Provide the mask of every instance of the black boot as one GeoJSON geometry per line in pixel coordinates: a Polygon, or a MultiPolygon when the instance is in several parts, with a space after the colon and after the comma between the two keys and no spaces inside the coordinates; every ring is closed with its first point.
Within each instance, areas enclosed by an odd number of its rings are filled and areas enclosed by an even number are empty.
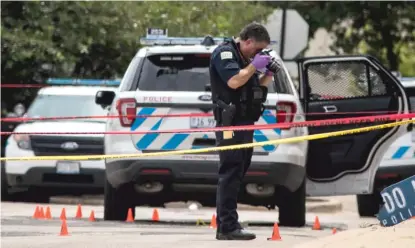
{"type": "Polygon", "coordinates": [[[256,238],[256,235],[252,233],[248,232],[243,229],[237,229],[233,231],[228,233],[226,233],[216,232],[216,239],[219,240],[252,240],[256,238]]]}

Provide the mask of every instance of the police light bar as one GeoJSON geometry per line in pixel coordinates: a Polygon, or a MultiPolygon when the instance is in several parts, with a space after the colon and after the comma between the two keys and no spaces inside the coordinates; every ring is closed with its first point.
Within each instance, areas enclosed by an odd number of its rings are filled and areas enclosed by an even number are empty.
{"type": "Polygon", "coordinates": [[[119,86],[121,82],[120,80],[109,80],[89,79],[84,79],[64,78],[50,78],[47,80],[47,84],[60,85],[84,85],[105,86],[103,85],[110,86],[119,86]]]}
{"type": "Polygon", "coordinates": [[[400,80],[402,82],[415,82],[415,77],[401,77],[400,80]]]}
{"type": "MultiPolygon", "coordinates": [[[[226,39],[223,37],[143,37],[140,39],[140,43],[147,46],[154,45],[205,45],[203,44],[207,39],[211,38],[213,40],[213,44],[204,44],[207,45],[217,45],[223,42],[226,39]]],[[[276,40],[269,43],[272,45],[277,44],[276,40]]]]}
{"type": "MultiPolygon", "coordinates": [[[[153,45],[200,45],[205,39],[205,37],[144,37],[140,39],[140,43],[143,45],[148,45],[146,46],[153,45]]],[[[214,44],[211,45],[213,45],[218,44],[224,41],[225,38],[213,37],[212,37],[214,44]]]]}
{"type": "MultiPolygon", "coordinates": [[[[152,28],[147,28],[146,37],[140,38],[140,43],[147,46],[156,45],[203,45],[208,46],[217,45],[221,43],[225,40],[225,37],[213,37],[209,35],[204,37],[168,37],[168,29],[152,28]]],[[[276,41],[271,41],[271,44],[276,44],[276,41]]]]}
{"type": "Polygon", "coordinates": [[[406,88],[415,88],[415,77],[403,77],[399,79],[402,85],[406,88]]]}

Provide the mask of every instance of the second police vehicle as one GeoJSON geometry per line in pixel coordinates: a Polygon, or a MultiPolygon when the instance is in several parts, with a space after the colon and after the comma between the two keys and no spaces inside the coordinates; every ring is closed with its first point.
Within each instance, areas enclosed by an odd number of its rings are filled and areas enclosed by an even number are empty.
{"type": "MultiPolygon", "coordinates": [[[[145,46],[136,53],[126,71],[117,92],[99,92],[96,99],[97,104],[110,106],[109,114],[122,116],[118,119],[107,119],[106,131],[132,131],[128,134],[105,135],[105,154],[119,156],[105,160],[106,172],[104,211],[104,220],[125,220],[129,208],[141,205],[160,205],[166,202],[194,200],[208,206],[215,206],[218,160],[218,153],[207,153],[127,158],[121,158],[120,154],[145,154],[154,152],[193,149],[216,146],[214,132],[144,133],[149,130],[196,129],[216,126],[213,116],[200,116],[203,114],[213,114],[209,81],[209,70],[210,54],[223,38],[188,38],[160,36],[155,37],[150,34],[140,41],[145,46]],[[180,114],[196,113],[200,115],[180,117],[180,114]],[[174,115],[167,118],[161,115],[174,115]]],[[[371,193],[373,189],[373,180],[383,154],[396,138],[408,130],[408,124],[391,128],[356,134],[302,142],[268,145],[254,148],[251,166],[244,179],[244,185],[239,197],[239,202],[271,208],[278,206],[280,216],[286,216],[280,225],[291,226],[304,226],[306,196],[354,195],[371,193]]],[[[364,116],[370,111],[393,111],[397,113],[409,113],[410,106],[404,89],[398,80],[375,59],[368,56],[332,56],[307,58],[298,61],[299,69],[299,87],[298,92],[285,66],[274,77],[274,82],[270,85],[264,113],[257,124],[287,123],[338,118],[364,116]]],[[[346,125],[267,129],[254,131],[254,141],[259,142],[342,130],[373,125],[372,122],[346,125]]],[[[281,59],[274,52],[275,59],[281,59]]]]}
{"type": "MultiPolygon", "coordinates": [[[[370,194],[361,194],[357,195],[357,202],[359,215],[365,217],[372,217],[378,214],[380,206],[383,204],[380,192],[385,188],[400,181],[415,175],[415,129],[410,128],[391,145],[385,153],[376,174],[376,178],[373,182],[373,192],[370,194]]],[[[398,78],[405,88],[407,96],[410,100],[410,103],[413,109],[415,105],[415,78],[398,78]]]]}
{"type": "MultiPolygon", "coordinates": [[[[104,153],[104,134],[88,134],[88,132],[101,132],[105,130],[106,116],[108,112],[107,107],[95,104],[96,93],[102,90],[113,91],[119,84],[120,80],[69,79],[61,79],[50,79],[46,82],[51,85],[38,90],[37,95],[29,107],[24,117],[33,119],[19,124],[15,127],[14,132],[28,132],[33,134],[14,134],[9,137],[5,149],[5,157],[21,157],[67,155],[91,155],[104,153]],[[65,132],[81,132],[81,134],[65,134],[65,132]],[[88,118],[92,116],[101,116],[101,118],[88,118]],[[52,132],[60,134],[47,134],[52,132]]],[[[11,191],[16,191],[29,189],[29,197],[37,201],[47,202],[52,195],[67,194],[81,194],[89,192],[102,192],[104,186],[105,170],[104,160],[71,161],[48,160],[30,161],[5,161],[5,167],[6,181],[11,191]]]]}

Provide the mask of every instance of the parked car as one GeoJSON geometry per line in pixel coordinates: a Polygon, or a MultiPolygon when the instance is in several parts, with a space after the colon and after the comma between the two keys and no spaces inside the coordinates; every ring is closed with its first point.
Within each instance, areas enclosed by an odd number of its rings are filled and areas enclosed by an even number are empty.
{"type": "MultiPolygon", "coordinates": [[[[359,215],[363,217],[373,217],[378,213],[383,203],[380,192],[385,188],[400,181],[415,175],[415,131],[411,126],[407,131],[396,140],[389,148],[384,155],[376,174],[376,177],[373,183],[374,191],[370,194],[365,194],[357,195],[357,202],[359,215]]],[[[413,110],[415,106],[415,78],[400,78],[401,83],[405,88],[407,96],[409,96],[411,106],[413,110]]]]}
{"type": "MultiPolygon", "coordinates": [[[[52,85],[39,90],[36,97],[24,117],[33,118],[50,118],[46,120],[34,120],[22,122],[15,128],[14,132],[33,132],[33,134],[13,134],[8,138],[5,150],[5,157],[25,157],[40,156],[104,154],[104,135],[88,134],[63,134],[66,132],[86,132],[105,131],[105,117],[108,110],[103,106],[95,105],[95,96],[97,92],[104,90],[110,91],[115,90],[99,84],[111,83],[117,85],[118,81],[88,80],[58,79],[49,79],[48,84],[85,84],[73,86],[52,85]],[[91,116],[101,116],[101,118],[72,118],[62,119],[63,117],[76,117],[91,116]],[[47,134],[51,132],[61,132],[62,134],[47,134]],[[91,84],[93,86],[85,86],[91,84]]],[[[52,195],[69,194],[81,194],[89,192],[102,192],[104,188],[105,177],[104,173],[105,161],[101,160],[69,161],[50,160],[46,161],[5,161],[5,172],[10,189],[34,191],[29,195],[38,201],[47,202],[52,195]]]]}

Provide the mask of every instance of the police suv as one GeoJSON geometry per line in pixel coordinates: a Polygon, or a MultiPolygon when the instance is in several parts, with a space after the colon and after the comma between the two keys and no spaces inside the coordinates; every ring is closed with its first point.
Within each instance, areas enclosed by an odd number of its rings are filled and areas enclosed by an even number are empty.
{"type": "MultiPolygon", "coordinates": [[[[105,154],[117,155],[134,153],[138,155],[163,151],[197,149],[203,147],[215,147],[215,136],[213,132],[191,132],[197,129],[216,126],[213,116],[205,117],[200,114],[211,114],[213,106],[209,89],[209,68],[210,54],[223,39],[209,37],[199,38],[159,37],[142,38],[143,48],[139,49],[125,72],[117,93],[103,91],[98,93],[96,100],[97,104],[110,106],[110,115],[119,115],[120,119],[107,119],[106,131],[131,131],[130,134],[105,135],[105,154]],[[141,133],[145,131],[164,131],[173,129],[188,129],[188,133],[141,133]],[[200,116],[180,117],[180,114],[196,113],[200,116]],[[175,115],[168,118],[161,115],[175,115]]],[[[279,208],[279,221],[282,226],[303,226],[305,222],[305,196],[355,195],[372,192],[374,176],[383,154],[396,138],[408,129],[408,124],[369,132],[294,143],[277,144],[255,147],[250,168],[246,174],[238,202],[279,208]]],[[[365,116],[367,111],[394,111],[398,113],[409,113],[410,107],[404,89],[398,80],[375,59],[367,56],[335,56],[306,58],[298,61],[300,80],[298,93],[285,66],[274,77],[274,82],[270,85],[264,113],[257,124],[287,123],[338,118],[365,116]]],[[[217,152],[130,158],[117,157],[105,160],[106,174],[104,209],[104,220],[125,220],[128,209],[140,205],[156,205],[171,201],[196,200],[207,206],[214,206],[219,158],[217,152]]],[[[368,123],[346,125],[267,129],[254,131],[254,141],[259,142],[335,131],[373,125],[368,123]]],[[[280,58],[274,53],[276,60],[280,58]]]]}
{"type": "MultiPolygon", "coordinates": [[[[106,117],[107,111],[106,107],[95,104],[95,94],[101,90],[116,90],[115,86],[119,86],[120,80],[98,80],[88,79],[84,80],[62,79],[50,79],[46,82],[52,86],[43,87],[39,90],[36,97],[29,107],[25,117],[30,118],[50,118],[46,120],[40,120],[26,121],[20,124],[15,128],[14,132],[33,132],[38,134],[13,134],[8,138],[5,150],[5,157],[21,157],[67,155],[77,155],[104,154],[104,139],[103,134],[47,134],[51,132],[97,132],[105,130],[105,118],[78,118],[85,116],[99,116],[106,117]],[[76,119],[62,119],[66,117],[79,117],[76,119]],[[113,89],[108,89],[105,85],[113,86],[113,89]],[[68,86],[75,83],[77,86],[68,86]]],[[[102,192],[104,185],[104,174],[105,165],[103,160],[73,161],[41,161],[5,161],[5,171],[11,191],[25,190],[34,191],[28,196],[37,201],[48,201],[50,196],[54,194],[77,193],[84,193],[90,191],[102,192]]]]}
{"type": "MultiPolygon", "coordinates": [[[[378,212],[382,203],[382,201],[380,193],[384,188],[389,186],[414,175],[415,175],[415,130],[410,129],[397,139],[389,148],[384,155],[376,174],[376,178],[373,182],[373,192],[370,194],[357,195],[358,213],[359,211],[360,216],[374,217],[378,212]]],[[[399,78],[406,91],[407,96],[409,97],[412,108],[413,109],[415,105],[415,78],[399,78]]]]}

